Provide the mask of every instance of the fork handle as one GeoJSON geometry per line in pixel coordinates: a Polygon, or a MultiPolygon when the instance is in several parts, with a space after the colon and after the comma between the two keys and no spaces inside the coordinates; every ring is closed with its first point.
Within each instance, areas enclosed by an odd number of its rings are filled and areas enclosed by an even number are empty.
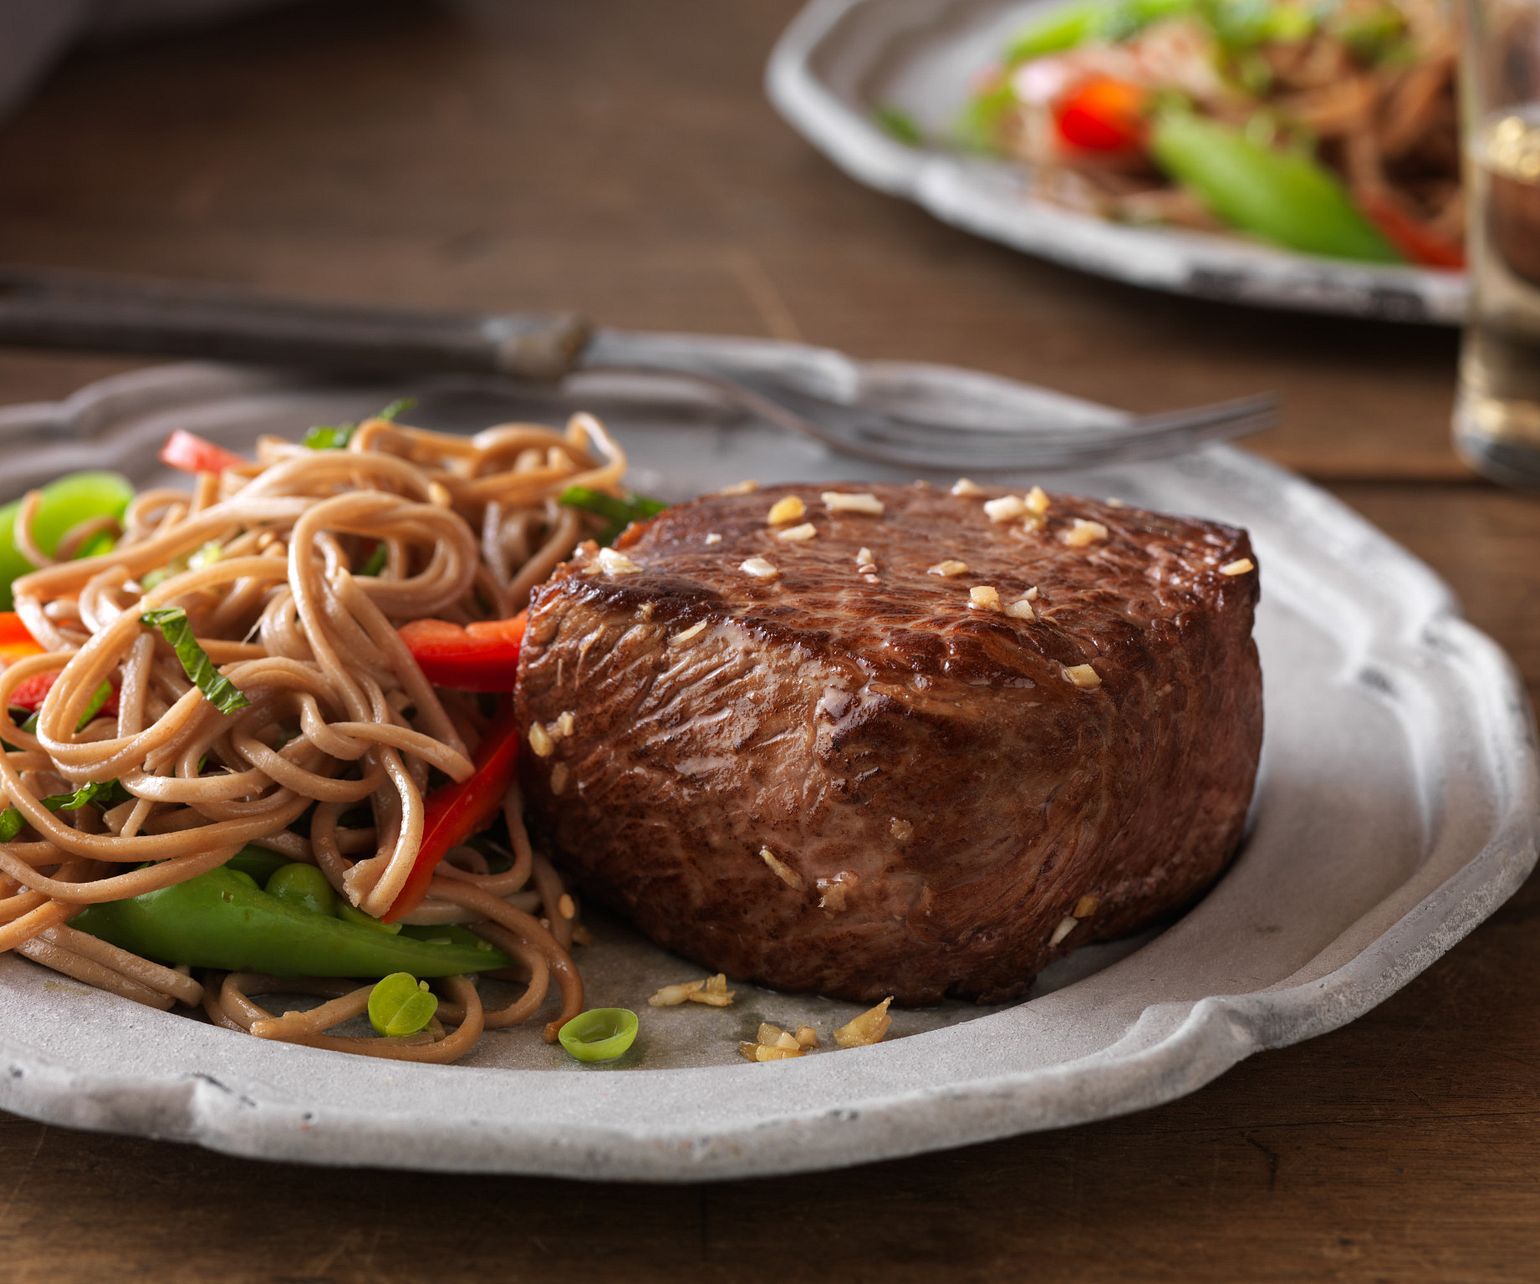
{"type": "Polygon", "coordinates": [[[216,359],[367,373],[474,372],[553,382],[573,368],[592,334],[588,323],[574,314],[458,314],[281,299],[177,281],[89,275],[62,270],[0,267],[0,343],[32,347],[216,359]]]}

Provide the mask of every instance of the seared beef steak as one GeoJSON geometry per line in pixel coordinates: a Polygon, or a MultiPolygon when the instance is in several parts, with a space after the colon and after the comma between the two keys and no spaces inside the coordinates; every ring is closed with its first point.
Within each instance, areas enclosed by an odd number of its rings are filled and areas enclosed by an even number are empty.
{"type": "Polygon", "coordinates": [[[671,509],[604,551],[587,544],[534,597],[516,699],[533,750],[523,761],[533,829],[589,893],[622,911],[656,942],[734,978],[847,998],[922,1003],[950,994],[994,1001],[1021,994],[1044,964],[1087,940],[1124,934],[1186,903],[1214,880],[1236,850],[1256,774],[1262,727],[1260,670],[1251,631],[1259,584],[1244,531],[1061,495],[1047,504],[930,488],[840,485],[873,500],[832,500],[817,486],[793,486],[706,497],[671,509]]]}

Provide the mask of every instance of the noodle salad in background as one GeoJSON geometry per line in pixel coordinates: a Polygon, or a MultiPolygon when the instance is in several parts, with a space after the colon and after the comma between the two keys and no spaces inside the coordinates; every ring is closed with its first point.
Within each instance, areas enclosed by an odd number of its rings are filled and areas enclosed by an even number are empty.
{"type": "MultiPolygon", "coordinates": [[[[1026,164],[1034,193],[1056,204],[1123,222],[1239,232],[1297,251],[1344,259],[1453,269],[1463,266],[1463,213],[1455,90],[1458,37],[1447,8],[1437,0],[1092,0],[1055,11],[1015,39],[998,65],[980,72],[961,127],[964,143],[1026,164]]],[[[878,117],[894,135],[911,144],[922,141],[918,128],[902,112],[885,108],[878,117]]]]}
{"type": "Polygon", "coordinates": [[[113,473],[73,474],[0,512],[0,724],[0,948],[154,1008],[201,1007],[213,1023],[268,1039],[413,1061],[450,1062],[468,1053],[484,1030],[545,1018],[544,1033],[583,1060],[624,1051],[637,1026],[629,1011],[588,1012],[572,949],[584,939],[575,901],[524,831],[516,772],[519,736],[511,699],[528,595],[577,544],[660,507],[623,496],[624,453],[592,416],[574,415],[566,430],[507,423],[465,439],[394,423],[399,406],[358,424],[313,428],[301,444],[264,437],[251,460],[183,432],[172,435],[161,459],[195,477],[192,489],[137,492],[113,473]],[[274,995],[320,998],[308,1011],[272,1011],[260,1001],[274,995]],[[365,1017],[376,1035],[332,1033],[365,1017]],[[485,999],[477,976],[506,984],[485,999]]]}

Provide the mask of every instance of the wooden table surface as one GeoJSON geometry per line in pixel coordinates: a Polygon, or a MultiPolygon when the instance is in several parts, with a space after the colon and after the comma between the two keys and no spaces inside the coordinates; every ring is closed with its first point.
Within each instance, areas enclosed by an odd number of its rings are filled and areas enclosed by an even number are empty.
{"type": "MultiPolygon", "coordinates": [[[[1540,684],[1540,503],[1469,479],[1446,446],[1456,347],[1451,333],[1231,309],[1087,279],[969,238],[845,179],[777,119],[759,89],[763,61],[794,0],[429,4],[305,4],[225,27],[78,51],[0,131],[0,256],[7,260],[235,281],[280,291],[428,305],[574,307],[614,324],[801,338],[865,355],[965,363],[1141,410],[1276,387],[1287,396],[1287,422],[1254,448],[1318,479],[1450,579],[1474,621],[1507,645],[1533,693],[1540,684]]],[[[0,1276],[15,1278],[375,1280],[449,1274],[549,1281],[877,1279],[1536,1279],[1540,1215],[1540,896],[1532,883],[1468,940],[1375,1012],[1331,1036],[1252,1059],[1188,1100],[1111,1122],[843,1172],[691,1188],[591,1186],[548,1181],[312,1170],[240,1161],[181,1146],[76,1133],[0,1115],[0,1276]]],[[[122,362],[0,353],[0,401],[56,398],[122,362]]]]}

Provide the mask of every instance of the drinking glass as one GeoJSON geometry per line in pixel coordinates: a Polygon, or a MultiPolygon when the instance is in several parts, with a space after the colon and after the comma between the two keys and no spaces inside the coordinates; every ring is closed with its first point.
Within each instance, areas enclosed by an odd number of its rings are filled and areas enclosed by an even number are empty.
{"type": "Polygon", "coordinates": [[[1493,480],[1524,487],[1540,487],[1540,0],[1465,0],[1461,75],[1462,131],[1464,139],[1469,263],[1472,294],[1463,345],[1453,427],[1456,446],[1469,463],[1493,480]]]}

